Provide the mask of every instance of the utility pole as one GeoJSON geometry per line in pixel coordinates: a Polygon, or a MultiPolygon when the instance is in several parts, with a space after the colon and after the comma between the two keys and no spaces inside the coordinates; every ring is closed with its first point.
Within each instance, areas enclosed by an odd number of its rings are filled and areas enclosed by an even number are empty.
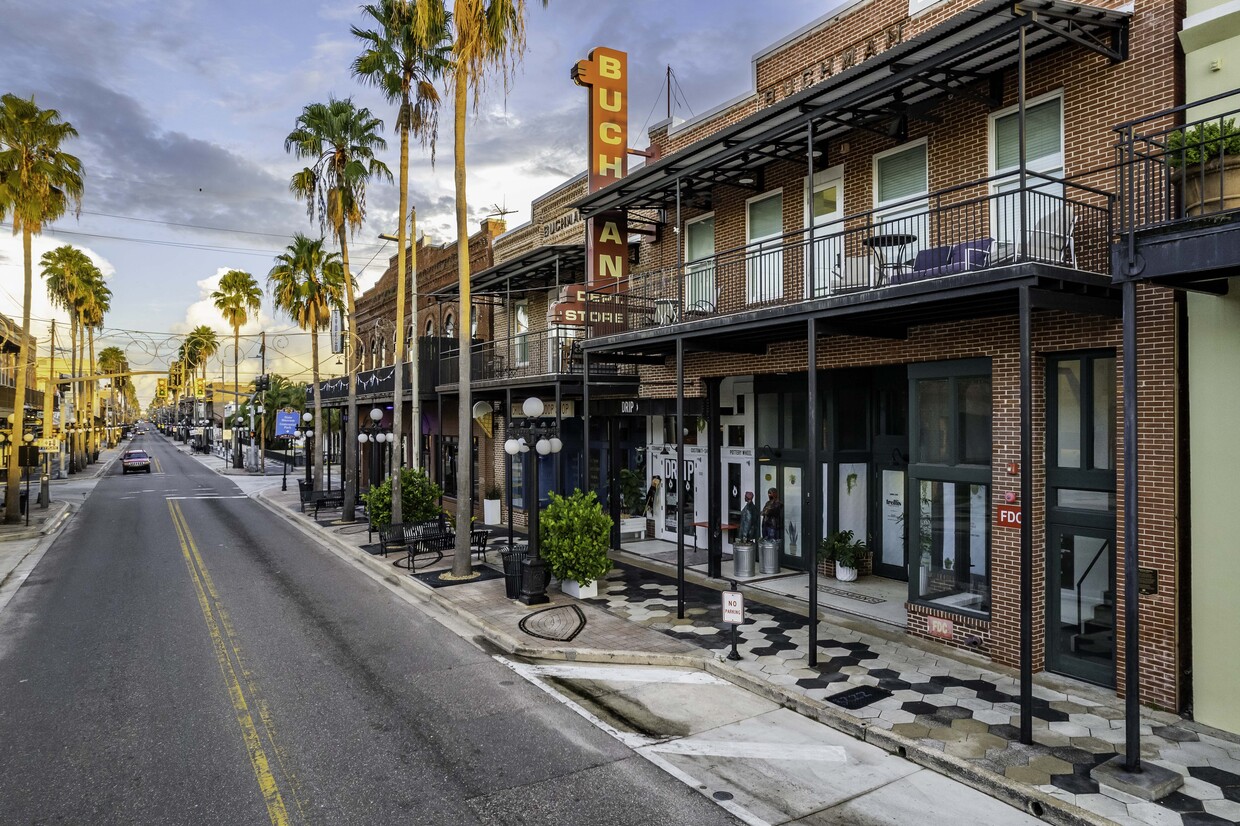
{"type": "Polygon", "coordinates": [[[261,460],[260,458],[261,469],[260,474],[265,476],[266,458],[265,433],[266,402],[266,385],[267,381],[266,377],[265,358],[266,347],[265,342],[265,330],[261,333],[260,356],[261,373],[264,377],[264,389],[262,392],[262,407],[264,408],[259,421],[260,444],[261,460]]]}

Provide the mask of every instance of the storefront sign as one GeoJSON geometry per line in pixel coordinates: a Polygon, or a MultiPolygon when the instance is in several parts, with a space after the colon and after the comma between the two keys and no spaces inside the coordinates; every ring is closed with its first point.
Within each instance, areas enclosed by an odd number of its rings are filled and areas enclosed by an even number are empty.
{"type": "Polygon", "coordinates": [[[952,640],[954,632],[954,624],[952,620],[930,616],[927,619],[927,631],[929,635],[940,638],[952,640]]]}
{"type": "Polygon", "coordinates": [[[1014,528],[1020,528],[1021,524],[1021,506],[1016,505],[998,504],[996,508],[995,524],[999,527],[1014,528]]]}
{"type": "MultiPolygon", "coordinates": [[[[560,404],[560,418],[573,418],[576,414],[574,400],[562,400],[560,404]]],[[[513,402],[510,411],[510,419],[526,419],[523,409],[523,402],[513,402]]],[[[540,418],[553,418],[557,415],[554,401],[544,401],[544,408],[540,418]]]]}
{"type": "Polygon", "coordinates": [[[909,20],[905,19],[889,25],[880,30],[805,68],[798,74],[780,80],[760,93],[761,106],[765,107],[861,63],[886,51],[904,41],[904,30],[909,20]]]}
{"type": "Polygon", "coordinates": [[[740,625],[744,623],[744,598],[742,593],[738,591],[723,591],[722,596],[722,622],[727,624],[740,625]]]}
{"type": "Polygon", "coordinates": [[[542,226],[542,238],[545,240],[565,229],[573,226],[580,222],[580,214],[575,208],[565,213],[550,221],[546,222],[542,226]]]}
{"type": "MultiPolygon", "coordinates": [[[[588,191],[592,193],[625,177],[627,173],[627,53],[599,46],[591,51],[588,59],[577,62],[570,73],[574,82],[590,90],[588,149],[588,191]]],[[[628,275],[627,218],[623,212],[607,212],[591,217],[587,223],[587,283],[593,286],[615,283],[626,284],[628,275]]]]}
{"type": "MultiPolygon", "coordinates": [[[[601,293],[594,293],[589,296],[589,320],[593,336],[626,330],[629,325],[629,304],[627,296],[623,294],[612,295],[601,293]]],[[[559,299],[549,308],[548,321],[550,325],[571,326],[584,326],[587,318],[587,285],[578,284],[563,287],[559,299]]]]}

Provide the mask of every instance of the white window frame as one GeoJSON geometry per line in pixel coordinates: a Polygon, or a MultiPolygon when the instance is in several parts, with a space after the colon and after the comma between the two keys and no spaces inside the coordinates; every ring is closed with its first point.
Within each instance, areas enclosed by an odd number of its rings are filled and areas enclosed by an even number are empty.
{"type": "Polygon", "coordinates": [[[513,321],[514,357],[517,366],[526,367],[529,363],[529,339],[528,341],[530,323],[529,304],[529,299],[520,299],[513,303],[513,321]],[[525,330],[518,329],[521,319],[521,309],[525,310],[525,330]]]}
{"type": "Polygon", "coordinates": [[[705,265],[700,263],[714,258],[717,251],[716,233],[712,232],[712,250],[710,255],[697,259],[689,259],[689,227],[707,220],[714,220],[716,214],[712,211],[685,221],[684,246],[684,268],[685,282],[684,299],[686,308],[691,309],[699,302],[709,302],[711,311],[717,309],[717,294],[716,265],[713,260],[705,265]]]}
{"type": "MultiPolygon", "coordinates": [[[[783,296],[783,252],[781,248],[771,252],[765,251],[765,242],[772,239],[779,239],[784,235],[783,220],[783,187],[778,187],[745,200],[745,245],[747,249],[752,245],[757,244],[757,249],[749,251],[746,255],[746,294],[748,303],[760,303],[780,300],[783,296]],[[781,217],[779,232],[773,235],[755,239],[751,237],[750,217],[752,204],[776,197],[780,197],[781,217]]],[[[772,246],[781,247],[782,243],[772,246]]]]}
{"type": "Polygon", "coordinates": [[[917,215],[925,216],[929,206],[930,180],[930,158],[928,138],[922,137],[874,154],[871,158],[871,180],[872,196],[876,225],[890,225],[882,228],[879,232],[902,232],[911,234],[917,237],[916,241],[903,250],[905,256],[911,261],[922,248],[923,232],[918,232],[926,226],[910,218],[917,215]],[[925,146],[925,188],[921,196],[905,196],[883,204],[879,199],[879,182],[878,177],[879,161],[884,158],[914,149],[919,146],[925,146]],[[899,208],[885,213],[884,209],[894,204],[902,204],[899,208]]]}
{"type": "MultiPolygon", "coordinates": [[[[1027,159],[1027,168],[1045,174],[1062,178],[1066,167],[1065,110],[1063,89],[1058,89],[1025,101],[1026,111],[1054,100],[1059,99],[1060,125],[1058,164],[1036,163],[1037,159],[1027,159]]],[[[1005,238],[999,230],[1009,224],[1001,215],[1003,197],[991,199],[991,234],[997,241],[992,260],[1006,260],[1016,253],[1017,243],[1015,238],[1005,238]]],[[[1004,173],[1019,170],[1019,165],[1003,170],[996,168],[997,141],[996,124],[999,119],[1018,113],[1020,106],[1016,104],[989,114],[987,126],[987,169],[991,178],[1004,173]]],[[[1005,190],[1018,188],[1018,178],[1014,177],[1003,181],[992,181],[989,187],[991,196],[1001,195],[1005,190]]],[[[1046,204],[1035,204],[1030,210],[1029,226],[1033,227],[1047,211],[1046,204]]],[[[1061,199],[1064,194],[1062,185],[1046,183],[1041,187],[1033,186],[1061,199]]]]}
{"type": "MultiPolygon", "coordinates": [[[[813,224],[814,232],[816,294],[820,296],[828,293],[830,285],[843,274],[844,267],[843,252],[844,244],[842,235],[831,238],[819,238],[818,230],[835,227],[835,231],[842,231],[846,209],[844,201],[844,164],[839,164],[814,173],[812,193],[808,176],[803,177],[804,205],[804,225],[806,229],[806,243],[810,242],[808,231],[813,224]],[[838,210],[839,218],[819,226],[814,222],[813,209],[813,195],[833,185],[837,185],[839,193],[838,210]]],[[[804,287],[805,297],[810,297],[810,288],[807,272],[804,287]]]]}

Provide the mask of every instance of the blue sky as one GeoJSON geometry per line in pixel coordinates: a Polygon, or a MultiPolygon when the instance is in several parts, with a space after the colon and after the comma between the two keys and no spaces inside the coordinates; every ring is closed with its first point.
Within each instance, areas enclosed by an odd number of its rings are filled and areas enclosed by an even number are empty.
{"type": "MultiPolygon", "coordinates": [[[[304,104],[351,95],[388,124],[386,161],[395,174],[398,164],[391,106],[351,78],[348,66],[360,49],[348,26],[363,23],[357,2],[295,0],[42,0],[5,4],[0,21],[0,88],[56,109],[82,133],[68,148],[86,163],[86,192],[81,219],[64,218],[37,240],[35,254],[67,242],[87,249],[105,272],[114,295],[105,338],[130,350],[132,361],[159,362],[174,343],[167,338],[203,322],[223,333],[227,330],[206,298],[224,269],[243,268],[264,282],[273,257],[295,232],[318,233],[286,186],[300,164],[284,152],[283,142],[304,104]]],[[[528,220],[530,200],[584,169],[586,96],[569,78],[570,67],[596,45],[610,46],[630,53],[630,132],[634,146],[644,146],[644,128],[665,116],[664,68],[670,63],[678,81],[678,116],[688,117],[752,90],[751,55],[837,6],[830,0],[552,0],[545,9],[535,0],[528,5],[528,51],[506,100],[496,82],[467,127],[468,193],[472,232],[494,204],[514,210],[509,227],[528,220]]],[[[411,196],[421,227],[436,243],[453,239],[451,109],[442,114],[436,165],[416,146],[411,153],[411,196]]],[[[351,257],[362,289],[374,283],[395,248],[377,242],[376,233],[395,229],[396,187],[378,183],[369,191],[369,225],[355,238],[351,257]]],[[[21,244],[0,228],[0,313],[21,319],[21,244]]],[[[293,336],[274,368],[292,376],[308,369],[308,339],[293,336]]],[[[261,315],[243,333],[288,331],[293,325],[265,304],[261,315]]],[[[54,316],[35,269],[34,317],[42,321],[54,316]]],[[[145,402],[148,381],[138,388],[145,402]]]]}

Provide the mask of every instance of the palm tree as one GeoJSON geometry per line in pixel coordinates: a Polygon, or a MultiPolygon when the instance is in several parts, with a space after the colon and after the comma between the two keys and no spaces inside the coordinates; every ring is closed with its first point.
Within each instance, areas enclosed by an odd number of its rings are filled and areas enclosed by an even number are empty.
{"type": "MultiPolygon", "coordinates": [[[[239,409],[239,386],[238,370],[239,348],[239,329],[249,321],[249,313],[258,313],[261,305],[261,289],[252,275],[244,271],[234,269],[228,271],[221,277],[218,289],[213,292],[211,297],[217,310],[219,310],[227,324],[232,327],[234,335],[234,401],[238,403],[234,405],[234,410],[239,409]]],[[[234,437],[234,468],[242,467],[241,447],[240,440],[234,437]]]]}
{"type": "MultiPolygon", "coordinates": [[[[356,108],[350,99],[339,100],[332,98],[328,103],[306,105],[293,130],[285,139],[285,149],[299,158],[312,159],[312,165],[295,174],[290,183],[290,191],[306,201],[308,213],[312,221],[317,207],[321,231],[330,225],[339,246],[348,319],[349,343],[347,358],[349,420],[347,439],[356,449],[358,426],[356,411],[356,374],[360,340],[357,335],[354,284],[349,268],[347,236],[359,229],[364,220],[366,187],[372,177],[377,176],[392,180],[390,170],[373,156],[387,147],[378,133],[384,125],[367,108],[356,108]]],[[[347,450],[342,521],[349,522],[355,520],[356,487],[348,484],[349,479],[357,480],[357,450],[347,450]]],[[[316,371],[316,432],[320,432],[317,377],[316,371]]]]}
{"type": "MultiPolygon", "coordinates": [[[[469,240],[467,217],[465,142],[466,115],[471,91],[476,112],[487,75],[499,71],[506,93],[515,68],[524,54],[526,0],[455,0],[451,17],[453,63],[448,76],[454,95],[454,170],[459,290],[460,298],[459,317],[460,365],[458,405],[459,444],[467,457],[458,464],[457,525],[469,525],[472,512],[471,409],[471,324],[469,240]]],[[[422,34],[429,33],[437,22],[447,18],[443,0],[416,0],[418,26],[422,34]]],[[[472,571],[469,531],[457,532],[453,576],[467,577],[472,571]]],[[[533,507],[538,507],[536,491],[533,507]]],[[[549,0],[541,0],[544,8],[549,0]]]]}
{"type": "MultiPolygon", "coordinates": [[[[90,280],[96,268],[90,258],[82,251],[70,245],[63,245],[43,254],[40,260],[42,276],[45,280],[49,297],[55,306],[68,312],[70,323],[70,373],[75,379],[69,383],[73,394],[73,407],[75,419],[80,408],[81,400],[79,392],[78,346],[81,315],[80,309],[84,302],[90,280]]],[[[75,471],[81,468],[78,463],[77,438],[70,443],[70,470],[75,471]]]]}
{"type": "MultiPolygon", "coordinates": [[[[354,75],[363,81],[379,88],[389,103],[398,103],[397,127],[400,134],[398,256],[395,318],[396,322],[393,427],[399,451],[403,434],[403,371],[405,331],[405,306],[407,237],[404,216],[409,215],[411,238],[409,270],[415,274],[411,294],[411,410],[412,430],[410,466],[416,469],[420,461],[421,413],[419,385],[417,264],[416,257],[416,211],[408,206],[409,134],[417,135],[424,147],[429,146],[433,165],[438,123],[439,94],[433,82],[448,68],[450,47],[446,25],[429,26],[421,30],[416,24],[416,7],[408,0],[382,0],[377,4],[362,6],[363,14],[373,20],[375,28],[367,31],[353,26],[352,33],[365,44],[365,49],[355,60],[352,68],[354,75]]],[[[400,476],[399,472],[392,477],[392,524],[402,522],[400,476]]]]}
{"type": "MultiPolygon", "coordinates": [[[[104,282],[101,271],[92,265],[92,275],[82,311],[81,324],[86,331],[89,344],[89,375],[93,377],[97,375],[94,344],[96,331],[102,328],[104,317],[110,307],[111,291],[104,282]]],[[[98,386],[98,378],[92,378],[88,386],[89,419],[87,433],[87,451],[88,461],[92,462],[97,458],[98,448],[96,417],[96,401],[98,386]]]]}
{"type": "MultiPolygon", "coordinates": [[[[202,384],[204,388],[203,394],[200,398],[196,388],[193,394],[196,399],[195,405],[201,405],[202,414],[206,416],[206,402],[205,391],[209,359],[219,351],[219,341],[217,333],[206,325],[198,325],[187,335],[186,342],[189,346],[189,362],[192,368],[197,368],[201,373],[202,384]]],[[[204,432],[202,445],[207,445],[206,436],[204,432]]]]}
{"type": "MultiPolygon", "coordinates": [[[[98,365],[102,373],[109,375],[109,409],[112,413],[112,417],[108,424],[114,426],[124,421],[124,415],[117,417],[116,402],[116,392],[118,388],[122,388],[122,401],[124,401],[123,388],[130,378],[126,375],[129,369],[126,356],[121,348],[116,346],[110,346],[101,350],[98,355],[98,365]]],[[[109,432],[109,441],[111,441],[111,432],[109,432]]]]}
{"type": "MultiPolygon", "coordinates": [[[[322,433],[322,406],[319,376],[319,331],[328,328],[332,312],[342,309],[346,278],[341,255],[324,249],[324,239],[311,240],[298,232],[284,253],[280,253],[268,275],[268,284],[271,288],[275,307],[284,311],[302,328],[311,334],[315,433],[322,433]]],[[[323,490],[322,451],[315,451],[313,485],[315,490],[323,490]]]]}

